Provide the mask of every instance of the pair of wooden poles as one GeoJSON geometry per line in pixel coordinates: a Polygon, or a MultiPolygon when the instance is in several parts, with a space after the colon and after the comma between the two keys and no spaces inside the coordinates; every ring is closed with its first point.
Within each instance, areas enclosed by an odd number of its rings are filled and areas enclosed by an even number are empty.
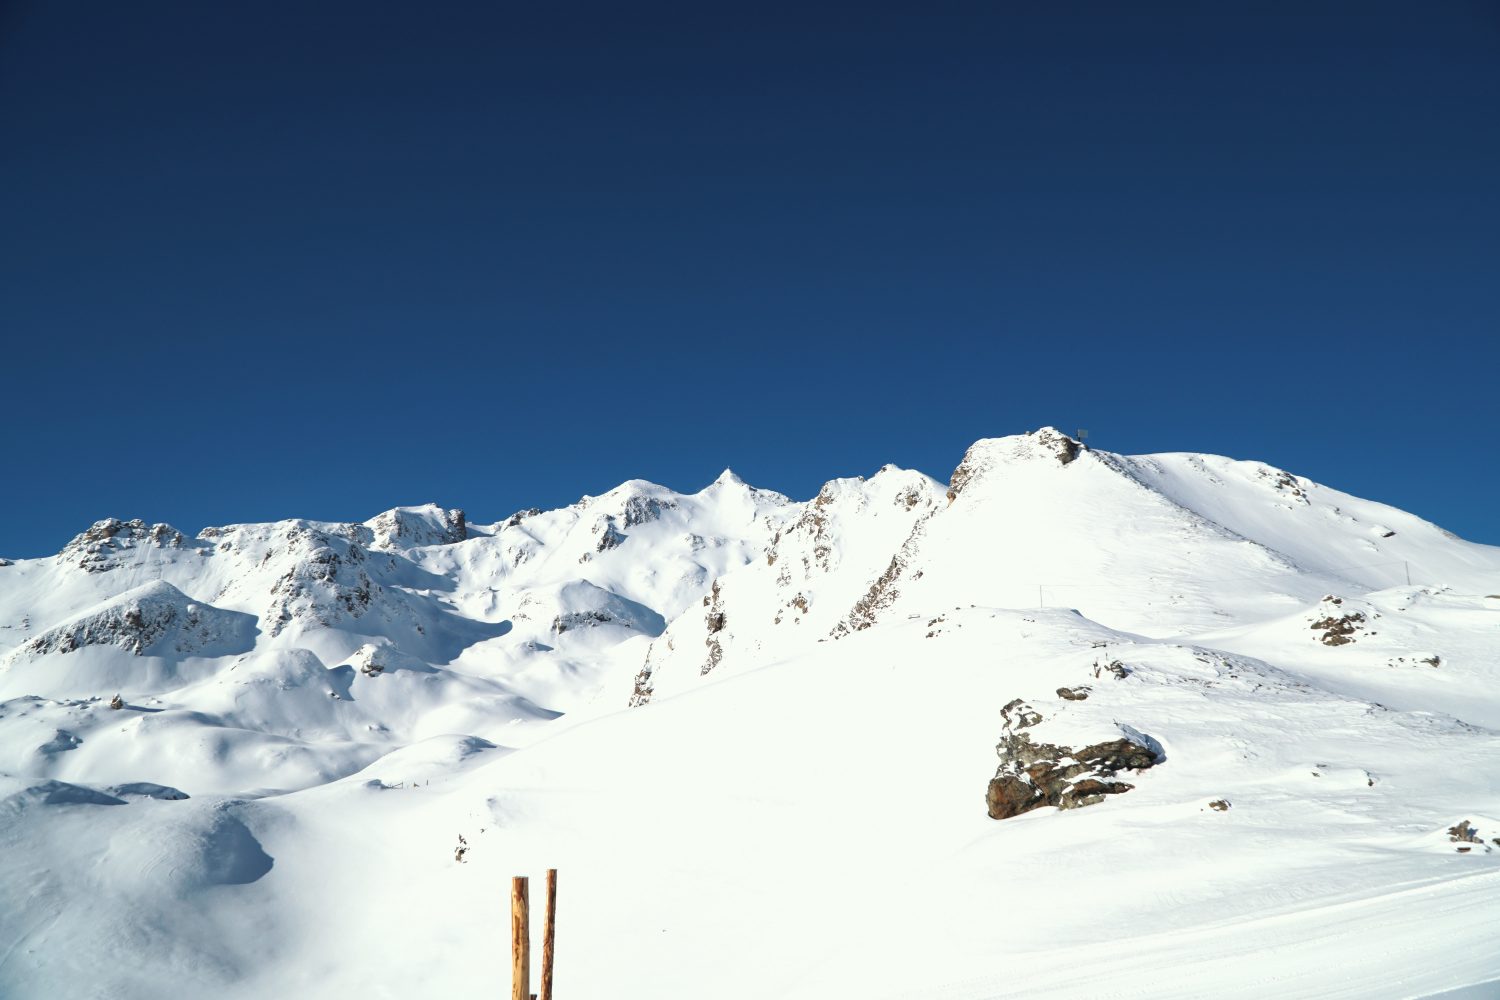
{"type": "Polygon", "coordinates": [[[546,903],[544,916],[540,994],[530,994],[530,950],[528,877],[513,877],[511,900],[512,904],[513,1000],[553,1000],[553,971],[556,901],[556,869],[548,869],[546,875],[546,903]]]}

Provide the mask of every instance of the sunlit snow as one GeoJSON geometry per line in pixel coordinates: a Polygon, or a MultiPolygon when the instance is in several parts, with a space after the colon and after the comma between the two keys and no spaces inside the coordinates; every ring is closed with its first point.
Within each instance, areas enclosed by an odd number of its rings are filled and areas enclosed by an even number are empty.
{"type": "Polygon", "coordinates": [[[396,508],[359,525],[292,521],[207,529],[192,539],[165,525],[101,520],[53,557],[0,564],[0,997],[433,998],[508,995],[509,877],[560,869],[557,995],[595,998],[1416,997],[1500,982],[1500,549],[1466,542],[1415,516],[1258,463],[1194,454],[1113,456],[1049,430],[978,442],[944,480],[889,465],[867,478],[833,480],[805,503],[749,486],[731,473],[690,496],[637,480],[556,511],[527,510],[490,525],[436,506],[396,508]],[[1153,766],[1104,775],[1102,796],[1070,777],[1065,801],[992,820],[985,804],[1001,741],[1018,737],[1061,775],[1082,748],[1124,741],[1153,766]]]}

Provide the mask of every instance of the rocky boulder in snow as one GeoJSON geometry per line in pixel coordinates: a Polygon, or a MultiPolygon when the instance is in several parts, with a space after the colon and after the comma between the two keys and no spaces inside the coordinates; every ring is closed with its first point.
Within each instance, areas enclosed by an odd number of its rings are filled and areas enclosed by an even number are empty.
{"type": "Polygon", "coordinates": [[[1043,722],[1043,715],[1019,698],[1004,706],[1005,734],[996,749],[1002,762],[986,793],[987,812],[992,819],[1004,819],[1045,806],[1067,809],[1096,804],[1109,795],[1127,792],[1136,786],[1115,778],[1120,771],[1150,769],[1157,761],[1157,752],[1125,735],[1079,747],[1034,741],[1027,731],[1043,722]]]}
{"type": "Polygon", "coordinates": [[[1331,595],[1325,597],[1318,607],[1317,616],[1310,624],[1311,630],[1321,633],[1318,638],[1324,645],[1333,646],[1345,645],[1356,641],[1355,636],[1366,627],[1367,618],[1363,612],[1343,609],[1343,599],[1331,595]]]}

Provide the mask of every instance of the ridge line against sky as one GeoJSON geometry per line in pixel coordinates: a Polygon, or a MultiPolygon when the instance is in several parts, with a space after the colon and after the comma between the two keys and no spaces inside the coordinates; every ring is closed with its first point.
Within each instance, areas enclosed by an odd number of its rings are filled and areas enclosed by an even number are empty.
{"type": "MultiPolygon", "coordinates": [[[[180,530],[186,528],[192,536],[207,527],[221,527],[236,523],[259,523],[298,519],[334,523],[361,523],[393,508],[417,506],[430,502],[444,508],[464,509],[468,523],[485,525],[499,522],[516,511],[536,507],[546,510],[563,508],[584,498],[596,498],[630,481],[646,481],[689,496],[713,484],[718,476],[698,486],[679,486],[658,481],[647,476],[631,476],[607,486],[579,492],[554,503],[513,505],[502,510],[430,498],[425,500],[412,498],[396,503],[390,503],[364,513],[355,513],[348,516],[318,516],[296,513],[290,513],[252,520],[224,519],[196,524],[133,514],[118,517],[121,521],[137,517],[148,523],[164,520],[180,530]]],[[[781,493],[794,502],[806,502],[816,495],[823,483],[836,478],[867,478],[879,471],[879,467],[862,472],[852,472],[828,477],[801,491],[790,492],[777,486],[740,477],[749,487],[781,493]]],[[[56,554],[78,531],[59,541],[54,549],[22,557],[26,558],[56,554]]],[[[950,472],[937,473],[922,469],[914,470],[946,484],[950,472]]],[[[1179,450],[1154,452],[1141,455],[1128,455],[1124,457],[1148,457],[1153,454],[1184,453],[1179,450]]],[[[1237,461],[1256,461],[1198,452],[1187,452],[1237,461]]],[[[1318,482],[1323,486],[1346,492],[1336,483],[1318,482]]],[[[719,473],[732,472],[739,476],[738,471],[727,466],[719,473]]],[[[895,463],[882,463],[881,467],[890,464],[900,468],[911,468],[895,463]]],[[[1406,511],[1431,521],[1419,511],[1406,511]]],[[[1378,497],[1360,497],[1367,500],[1382,502],[1378,497]]],[[[1121,454],[1107,449],[1093,448],[1092,450],[1121,454]]],[[[1296,470],[1284,470],[1300,476],[1296,470]]],[[[1483,538],[1466,540],[1484,542],[1483,538]]],[[[1276,469],[1275,463],[1265,463],[1276,469]]],[[[81,525],[80,532],[89,525],[81,525]]]]}
{"type": "Polygon", "coordinates": [[[0,380],[1,556],[48,555],[100,517],[140,517],[184,527],[290,518],[362,519],[395,505],[435,500],[489,520],[526,506],[556,507],[637,476],[692,491],[730,465],[750,483],[805,498],[832,476],[869,474],[888,461],[944,478],[972,440],[1055,425],[1116,453],[1194,451],[1254,460],[1414,513],[1474,541],[1498,544],[1495,371],[1500,370],[1500,126],[1500,8],[1486,3],[1311,2],[1281,9],[1073,3],[1032,10],[999,5],[766,5],[749,12],[680,5],[579,4],[556,10],[461,2],[433,12],[397,5],[313,2],[248,9],[167,0],[149,5],[15,3],[0,8],[0,380]]]}

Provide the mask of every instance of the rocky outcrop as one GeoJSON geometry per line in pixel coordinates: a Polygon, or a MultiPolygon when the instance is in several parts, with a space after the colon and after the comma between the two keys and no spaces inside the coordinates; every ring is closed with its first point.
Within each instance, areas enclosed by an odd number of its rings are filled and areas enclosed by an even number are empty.
{"type": "Polygon", "coordinates": [[[425,506],[396,508],[381,514],[366,523],[374,535],[369,547],[381,550],[401,549],[433,545],[451,544],[465,540],[468,536],[466,516],[462,509],[446,509],[430,504],[425,506]]]}
{"type": "Polygon", "coordinates": [[[1050,451],[1061,465],[1067,465],[1078,457],[1083,447],[1079,441],[1053,428],[1047,427],[1038,430],[1031,435],[1039,446],[1050,451]]]}
{"type": "Polygon", "coordinates": [[[946,496],[950,504],[960,495],[977,473],[979,465],[974,454],[974,448],[971,447],[952,474],[946,496]]]}
{"type": "Polygon", "coordinates": [[[579,581],[560,588],[541,589],[523,593],[510,616],[517,624],[536,623],[544,628],[549,645],[565,633],[608,627],[629,630],[650,636],[658,635],[666,626],[665,620],[651,608],[586,581],[579,581]]]}
{"type": "Polygon", "coordinates": [[[873,581],[869,589],[855,604],[846,620],[836,625],[831,634],[836,639],[853,632],[864,630],[875,624],[879,613],[892,606],[900,596],[898,582],[905,578],[917,579],[922,575],[922,570],[907,573],[916,557],[927,523],[936,511],[928,510],[917,519],[910,534],[882,574],[873,581]]]}
{"type": "MultiPolygon", "coordinates": [[[[804,573],[810,572],[813,565],[826,572],[830,569],[830,557],[832,553],[832,544],[827,532],[829,521],[827,510],[835,501],[839,494],[840,484],[836,480],[823,485],[818,494],[806,506],[800,518],[788,529],[787,533],[800,532],[811,541],[811,563],[806,555],[803,560],[804,573]]],[[[769,558],[770,562],[775,563],[775,546],[780,543],[781,535],[779,531],[773,540],[772,553],[769,558]]]]}
{"type": "MultiPolygon", "coordinates": [[[[723,634],[728,622],[720,582],[716,577],[712,584],[710,593],[702,598],[702,603],[705,608],[704,620],[706,656],[699,667],[699,675],[705,675],[713,671],[723,659],[723,634]]],[[[635,707],[648,703],[654,691],[653,674],[659,663],[652,658],[658,648],[654,643],[647,651],[645,661],[637,675],[629,704],[635,707]]],[[[669,636],[664,639],[662,656],[669,657],[675,647],[674,640],[669,636]]]]}
{"type": "Polygon", "coordinates": [[[365,523],[307,521],[299,519],[263,524],[247,524],[203,529],[198,538],[207,544],[202,550],[221,568],[217,575],[225,584],[213,598],[216,604],[260,608],[263,627],[271,638],[295,628],[339,627],[357,619],[369,619],[358,631],[368,635],[401,635],[412,640],[424,634],[423,618],[433,621],[432,610],[441,615],[440,603],[409,585],[423,574],[411,568],[410,551],[440,544],[452,544],[463,521],[457,513],[431,506],[423,508],[400,508],[365,523]],[[429,613],[415,611],[424,605],[429,613]]]}
{"type": "Polygon", "coordinates": [[[168,583],[157,581],[134,589],[29,640],[11,656],[68,653],[90,646],[117,646],[137,656],[242,653],[252,641],[253,617],[196,602],[168,583]]]}
{"type": "MultiPolygon", "coordinates": [[[[914,580],[922,576],[922,570],[911,571],[912,565],[918,561],[920,548],[929,522],[940,508],[930,502],[927,509],[917,516],[910,532],[882,574],[874,580],[866,593],[855,603],[846,619],[836,625],[830,635],[835,638],[866,629],[875,624],[880,613],[894,605],[901,595],[899,584],[903,579],[914,580]]],[[[920,491],[914,487],[900,496],[917,493],[919,501],[908,504],[902,499],[898,504],[908,511],[913,511],[921,500],[920,491]]]]}
{"type": "Polygon", "coordinates": [[[508,528],[519,526],[526,519],[540,515],[542,512],[540,508],[532,507],[515,512],[503,521],[501,527],[508,528]]]}
{"type": "Polygon", "coordinates": [[[1339,646],[1355,642],[1357,633],[1364,629],[1366,624],[1366,617],[1363,612],[1342,610],[1342,598],[1331,595],[1324,597],[1317,612],[1322,617],[1316,617],[1309,625],[1314,632],[1320,632],[1319,641],[1328,646],[1339,646]]]}
{"type": "Polygon", "coordinates": [[[1283,470],[1262,467],[1258,472],[1260,478],[1269,482],[1271,488],[1293,503],[1307,507],[1311,502],[1307,494],[1303,481],[1283,470]]]}
{"type": "Polygon", "coordinates": [[[1493,838],[1491,844],[1486,844],[1478,829],[1466,818],[1446,830],[1450,841],[1460,845],[1455,849],[1457,853],[1469,853],[1477,847],[1482,853],[1491,853],[1494,848],[1490,845],[1500,846],[1500,838],[1493,838]]]}
{"type": "Polygon", "coordinates": [[[592,532],[599,536],[594,549],[595,554],[601,554],[607,551],[618,547],[626,541],[629,536],[619,531],[615,524],[615,520],[612,516],[604,519],[595,525],[592,532]]]}
{"type": "Polygon", "coordinates": [[[184,534],[166,523],[148,525],[141,519],[126,521],[110,518],[95,522],[87,531],[76,536],[57,555],[59,561],[72,563],[89,573],[107,572],[131,561],[124,556],[127,551],[143,545],[165,548],[179,549],[191,544],[184,534]]]}
{"type": "Polygon", "coordinates": [[[652,660],[654,645],[648,649],[643,666],[638,672],[634,679],[632,694],[628,702],[628,707],[635,708],[649,704],[654,694],[654,683],[653,679],[654,667],[652,660]]]}
{"type": "Polygon", "coordinates": [[[703,601],[708,610],[704,617],[707,631],[705,642],[708,652],[705,661],[700,670],[701,675],[709,674],[721,661],[723,654],[722,642],[719,635],[724,629],[727,623],[727,617],[721,597],[720,583],[717,579],[713,582],[710,595],[705,596],[703,601]]]}
{"type": "Polygon", "coordinates": [[[1157,764],[1157,752],[1125,735],[1079,747],[1033,741],[1031,733],[1026,732],[1044,721],[1040,712],[1018,698],[1001,709],[1006,731],[996,750],[1002,761],[986,792],[986,806],[991,819],[1005,819],[1045,806],[1067,809],[1097,804],[1107,796],[1129,791],[1136,786],[1115,778],[1122,771],[1141,771],[1157,764]]]}
{"type": "Polygon", "coordinates": [[[886,570],[871,585],[870,589],[854,606],[847,621],[836,627],[833,634],[837,637],[852,631],[858,631],[868,628],[875,623],[878,612],[894,603],[899,596],[896,582],[905,571],[906,565],[899,554],[893,557],[886,570]]]}
{"type": "Polygon", "coordinates": [[[632,495],[626,499],[622,507],[621,517],[626,528],[633,527],[658,520],[664,511],[677,509],[679,505],[671,499],[644,495],[632,495]]]}
{"type": "Polygon", "coordinates": [[[1064,467],[1077,459],[1084,449],[1080,442],[1051,427],[1044,427],[1028,434],[1005,438],[980,440],[970,447],[952,474],[947,495],[950,504],[960,496],[969,484],[1005,461],[1044,459],[1054,460],[1064,467]]]}
{"type": "MultiPolygon", "coordinates": [[[[682,509],[679,501],[662,488],[643,481],[631,481],[601,497],[583,497],[573,509],[592,513],[595,517],[589,530],[594,539],[590,549],[581,553],[576,562],[581,564],[588,563],[596,557],[621,546],[630,538],[632,529],[660,521],[668,513],[682,509]]],[[[517,518],[527,514],[523,511],[517,518]]]]}
{"type": "Polygon", "coordinates": [[[622,619],[603,609],[590,609],[560,614],[553,619],[551,629],[555,636],[576,629],[608,624],[618,624],[627,628],[634,628],[634,623],[627,619],[622,619]]]}
{"type": "Polygon", "coordinates": [[[272,636],[277,635],[293,624],[329,626],[350,619],[360,618],[368,611],[379,589],[362,566],[368,556],[361,546],[351,541],[324,536],[325,543],[314,548],[276,581],[271,588],[273,599],[265,615],[272,636]]]}
{"type": "Polygon", "coordinates": [[[364,643],[346,661],[348,667],[352,667],[363,677],[374,678],[399,671],[418,673],[432,673],[431,666],[419,658],[403,651],[394,645],[387,643],[364,643]]]}
{"type": "Polygon", "coordinates": [[[387,667],[386,657],[382,654],[382,648],[374,644],[363,644],[350,658],[350,664],[356,666],[360,674],[371,677],[379,675],[385,671],[387,667]]]}
{"type": "Polygon", "coordinates": [[[1467,818],[1447,830],[1451,842],[1482,843],[1482,838],[1477,830],[1467,818]]]}

